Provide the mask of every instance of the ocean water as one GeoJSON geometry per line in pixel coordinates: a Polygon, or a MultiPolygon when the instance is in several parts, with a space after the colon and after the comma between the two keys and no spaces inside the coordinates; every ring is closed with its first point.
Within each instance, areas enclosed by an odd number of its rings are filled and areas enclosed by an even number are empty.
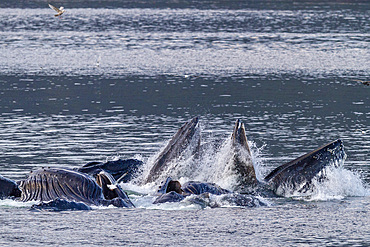
{"type": "Polygon", "coordinates": [[[181,160],[175,170],[181,183],[193,179],[217,183],[225,188],[232,189],[232,176],[223,176],[223,165],[229,154],[228,143],[235,121],[240,118],[245,125],[258,177],[262,178],[274,168],[329,142],[339,138],[343,141],[347,155],[342,167],[328,172],[328,180],[319,184],[311,194],[293,194],[286,198],[259,197],[268,205],[254,208],[246,208],[223,204],[221,208],[203,208],[188,201],[153,206],[155,189],[159,182],[143,186],[133,183],[121,184],[124,189],[136,192],[129,195],[137,208],[131,209],[94,207],[91,211],[38,212],[29,210],[35,202],[23,203],[7,199],[0,201],[0,246],[101,245],[108,246],[319,246],[370,246],[369,214],[370,210],[370,87],[361,83],[369,80],[370,4],[366,1],[297,2],[283,1],[142,1],[56,1],[55,6],[65,6],[66,12],[58,19],[44,1],[1,1],[0,6],[0,174],[14,180],[24,179],[30,171],[43,167],[79,167],[91,161],[102,161],[120,158],[138,158],[145,162],[144,170],[148,170],[153,159],[182,124],[196,115],[200,117],[202,143],[209,147],[196,165],[181,160]]]}

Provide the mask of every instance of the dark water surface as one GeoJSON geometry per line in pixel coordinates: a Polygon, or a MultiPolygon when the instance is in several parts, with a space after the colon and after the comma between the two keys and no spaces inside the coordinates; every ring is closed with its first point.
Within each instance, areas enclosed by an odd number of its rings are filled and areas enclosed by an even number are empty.
{"type": "MultiPolygon", "coordinates": [[[[91,161],[135,157],[149,162],[184,122],[195,116],[200,116],[203,143],[219,143],[229,139],[235,119],[241,119],[245,124],[259,174],[263,175],[280,165],[335,139],[342,139],[348,156],[343,167],[332,172],[327,182],[317,188],[311,196],[285,198],[263,198],[269,206],[254,208],[225,207],[216,209],[203,209],[186,203],[152,206],[153,196],[131,195],[137,209],[95,208],[89,212],[37,212],[29,210],[33,203],[23,203],[6,200],[0,201],[0,246],[67,245],[89,245],[250,246],[370,246],[369,214],[370,210],[370,88],[360,81],[369,81],[370,5],[367,1],[298,2],[276,1],[257,3],[249,1],[88,1],[59,1],[54,4],[67,8],[61,19],[53,17],[53,12],[44,1],[1,1],[0,7],[0,174],[15,180],[24,179],[31,170],[43,167],[78,167],[91,161]]],[[[211,174],[219,174],[225,150],[213,148],[200,163],[197,178],[228,186],[228,177],[213,181],[211,174]]],[[[124,188],[149,193],[156,189],[123,183],[124,188]]],[[[184,182],[195,177],[183,177],[184,182]]]]}

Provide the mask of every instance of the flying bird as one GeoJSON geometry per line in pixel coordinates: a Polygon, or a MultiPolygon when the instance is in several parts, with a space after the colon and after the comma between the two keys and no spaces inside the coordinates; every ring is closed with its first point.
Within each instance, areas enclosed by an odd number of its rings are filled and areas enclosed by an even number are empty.
{"type": "Polygon", "coordinates": [[[370,86],[370,81],[354,80],[355,81],[361,82],[363,84],[367,86],[370,86]]]}
{"type": "Polygon", "coordinates": [[[60,6],[62,7],[58,8],[50,4],[48,4],[50,8],[56,11],[58,13],[54,15],[56,16],[54,17],[60,16],[65,12],[64,7],[60,6]]]}

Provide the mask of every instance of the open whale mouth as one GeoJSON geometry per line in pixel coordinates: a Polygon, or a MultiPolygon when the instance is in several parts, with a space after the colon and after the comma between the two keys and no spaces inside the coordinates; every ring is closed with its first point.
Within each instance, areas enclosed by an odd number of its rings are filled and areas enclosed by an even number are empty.
{"type": "Polygon", "coordinates": [[[164,174],[161,174],[166,171],[171,163],[181,158],[183,154],[188,152],[190,148],[191,154],[197,154],[199,151],[200,142],[199,127],[199,117],[195,117],[184,124],[177,132],[168,143],[166,147],[162,151],[155,160],[152,167],[149,172],[144,182],[146,183],[155,181],[164,174]]]}
{"type": "Polygon", "coordinates": [[[300,157],[283,165],[278,167],[265,177],[265,180],[274,192],[279,195],[286,195],[287,193],[300,192],[306,192],[312,189],[313,183],[312,184],[313,179],[322,180],[326,180],[325,169],[330,167],[337,168],[342,166],[344,161],[346,158],[346,154],[344,150],[343,142],[339,139],[338,139],[300,157]]]}

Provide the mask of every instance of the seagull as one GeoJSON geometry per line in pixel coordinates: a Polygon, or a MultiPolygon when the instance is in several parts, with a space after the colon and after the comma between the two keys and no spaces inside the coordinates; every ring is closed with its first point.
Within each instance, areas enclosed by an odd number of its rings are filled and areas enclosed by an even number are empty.
{"type": "Polygon", "coordinates": [[[367,86],[370,86],[370,81],[354,80],[355,81],[361,82],[363,84],[367,86]]]}
{"type": "Polygon", "coordinates": [[[370,130],[367,130],[357,129],[354,131],[358,132],[356,131],[363,133],[361,134],[365,134],[370,131],[370,130]]]}
{"type": "Polygon", "coordinates": [[[50,8],[56,11],[58,13],[54,15],[56,16],[54,17],[60,16],[65,12],[64,7],[60,6],[62,7],[58,8],[50,4],[48,4],[50,8]]]}

